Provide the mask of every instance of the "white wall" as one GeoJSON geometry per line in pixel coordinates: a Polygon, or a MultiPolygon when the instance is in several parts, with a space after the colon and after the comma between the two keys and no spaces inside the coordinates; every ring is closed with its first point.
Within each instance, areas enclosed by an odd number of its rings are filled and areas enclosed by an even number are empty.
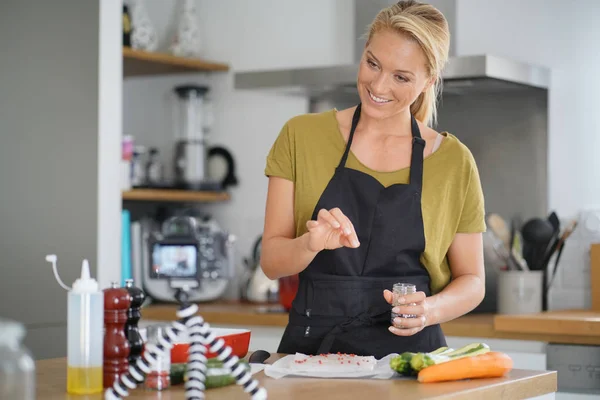
{"type": "MultiPolygon", "coordinates": [[[[116,63],[106,65],[99,57],[111,46],[104,35],[99,42],[99,30],[118,28],[121,20],[118,4],[114,14],[103,14],[100,28],[100,13],[111,9],[103,7],[107,2],[58,0],[51,2],[27,1],[4,1],[0,6],[0,136],[0,249],[3,258],[0,264],[0,317],[18,320],[26,325],[25,343],[36,358],[61,357],[66,354],[67,293],[56,282],[50,265],[44,260],[47,253],[58,254],[59,274],[69,286],[79,276],[82,258],[89,258],[93,276],[98,274],[97,258],[116,256],[118,262],[118,249],[107,248],[99,237],[103,226],[115,225],[118,233],[119,218],[109,220],[110,214],[98,213],[98,202],[104,200],[105,185],[98,183],[98,177],[103,175],[103,160],[112,156],[99,153],[99,142],[119,141],[120,125],[113,130],[103,123],[115,115],[102,106],[119,100],[111,96],[120,82],[112,79],[112,85],[106,80],[116,63]]],[[[119,210],[118,200],[105,206],[119,210]]],[[[116,40],[113,48],[119,51],[120,40],[116,40]]]]}
{"type": "MultiPolygon", "coordinates": [[[[352,2],[341,0],[314,0],[299,2],[260,0],[250,2],[235,0],[208,1],[200,0],[197,6],[204,39],[204,58],[230,63],[233,70],[227,73],[189,75],[172,77],[126,79],[123,90],[123,133],[134,135],[137,143],[160,147],[166,167],[171,167],[172,144],[169,93],[173,86],[186,82],[209,83],[215,106],[215,124],[211,139],[214,144],[224,145],[232,151],[236,161],[239,186],[232,189],[232,202],[201,207],[211,212],[223,226],[237,236],[238,264],[242,269],[242,257],[249,256],[254,240],[262,233],[267,180],[264,176],[265,156],[286,120],[294,115],[306,112],[308,108],[306,99],[233,91],[233,71],[315,65],[327,65],[351,62],[353,49],[350,38],[353,31],[352,2]]],[[[146,3],[150,17],[157,29],[160,44],[159,51],[165,51],[172,37],[178,11],[171,2],[152,0],[146,3]]],[[[234,284],[227,295],[233,297],[239,295],[234,284]]]]}
{"type": "Polygon", "coordinates": [[[120,172],[122,116],[122,38],[121,30],[122,11],[122,1],[99,1],[99,33],[98,98],[98,139],[97,146],[98,168],[97,174],[98,198],[97,217],[98,223],[97,232],[97,278],[101,288],[109,288],[111,282],[120,282],[121,278],[120,268],[121,260],[121,203],[120,172]]]}
{"type": "Polygon", "coordinates": [[[457,15],[458,32],[457,55],[479,54],[486,52],[552,68],[551,89],[549,99],[549,207],[565,215],[574,215],[583,206],[600,204],[600,161],[596,153],[600,139],[600,115],[596,112],[600,107],[600,78],[597,73],[600,57],[598,46],[600,42],[600,26],[596,23],[600,13],[600,2],[593,0],[578,0],[568,3],[558,0],[505,0],[501,1],[459,0],[457,15]]]}
{"type": "MultiPolygon", "coordinates": [[[[485,0],[457,0],[457,55],[489,53],[549,67],[552,71],[548,113],[549,135],[548,163],[549,185],[548,202],[550,210],[555,210],[563,218],[575,216],[581,208],[600,204],[600,158],[596,155],[600,144],[600,76],[596,73],[600,62],[600,26],[596,23],[600,13],[600,2],[593,0],[579,0],[567,3],[557,0],[505,0],[501,1],[485,0]]],[[[572,236],[561,259],[561,270],[550,299],[550,308],[577,308],[588,307],[590,290],[585,241],[578,242],[577,235],[572,236]]]]}

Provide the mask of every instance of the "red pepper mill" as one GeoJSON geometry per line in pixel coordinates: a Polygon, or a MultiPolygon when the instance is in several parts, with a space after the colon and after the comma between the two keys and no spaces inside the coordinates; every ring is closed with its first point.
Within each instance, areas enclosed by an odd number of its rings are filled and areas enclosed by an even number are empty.
{"type": "Polygon", "coordinates": [[[140,308],[145,299],[145,294],[140,288],[133,286],[133,280],[127,278],[125,286],[130,296],[131,303],[127,313],[128,318],[125,327],[125,333],[130,346],[130,351],[128,359],[129,364],[136,362],[141,355],[143,350],[143,341],[139,332],[138,323],[141,316],[140,308]]]}
{"type": "Polygon", "coordinates": [[[112,387],[115,380],[118,380],[119,375],[127,372],[129,366],[128,359],[130,351],[130,346],[125,333],[125,325],[127,321],[127,312],[130,306],[131,302],[130,294],[126,288],[119,288],[116,282],[113,282],[110,288],[104,290],[104,322],[105,328],[103,358],[104,356],[103,371],[103,384],[104,388],[112,387]]]}

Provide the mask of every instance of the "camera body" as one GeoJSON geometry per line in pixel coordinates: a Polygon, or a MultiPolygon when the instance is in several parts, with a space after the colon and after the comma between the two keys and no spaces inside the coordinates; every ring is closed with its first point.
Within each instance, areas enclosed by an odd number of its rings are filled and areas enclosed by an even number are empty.
{"type": "Polygon", "coordinates": [[[185,287],[188,292],[189,302],[202,302],[215,300],[222,296],[233,276],[234,270],[234,236],[225,232],[210,218],[200,220],[191,216],[176,216],[168,219],[163,223],[160,232],[150,232],[144,240],[144,266],[142,274],[143,284],[146,294],[155,300],[166,302],[176,302],[174,294],[176,289],[185,287]]]}

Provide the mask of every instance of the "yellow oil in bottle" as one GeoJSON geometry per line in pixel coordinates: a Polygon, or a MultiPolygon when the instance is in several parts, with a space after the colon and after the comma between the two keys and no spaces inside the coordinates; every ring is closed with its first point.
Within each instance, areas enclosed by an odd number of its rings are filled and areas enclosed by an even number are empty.
{"type": "Polygon", "coordinates": [[[101,393],[103,390],[103,371],[102,366],[98,367],[75,367],[67,366],[67,392],[73,394],[88,394],[101,393]]]}

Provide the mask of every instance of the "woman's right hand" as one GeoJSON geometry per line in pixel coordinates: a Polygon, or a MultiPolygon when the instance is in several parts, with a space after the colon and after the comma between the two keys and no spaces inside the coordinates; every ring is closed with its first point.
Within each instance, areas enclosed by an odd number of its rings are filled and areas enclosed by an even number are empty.
{"type": "Polygon", "coordinates": [[[360,245],[353,225],[347,216],[345,216],[339,208],[334,208],[330,210],[321,209],[318,213],[317,220],[311,220],[307,221],[308,235],[308,250],[312,252],[318,252],[325,249],[336,249],[342,247],[356,248],[360,245]]]}

